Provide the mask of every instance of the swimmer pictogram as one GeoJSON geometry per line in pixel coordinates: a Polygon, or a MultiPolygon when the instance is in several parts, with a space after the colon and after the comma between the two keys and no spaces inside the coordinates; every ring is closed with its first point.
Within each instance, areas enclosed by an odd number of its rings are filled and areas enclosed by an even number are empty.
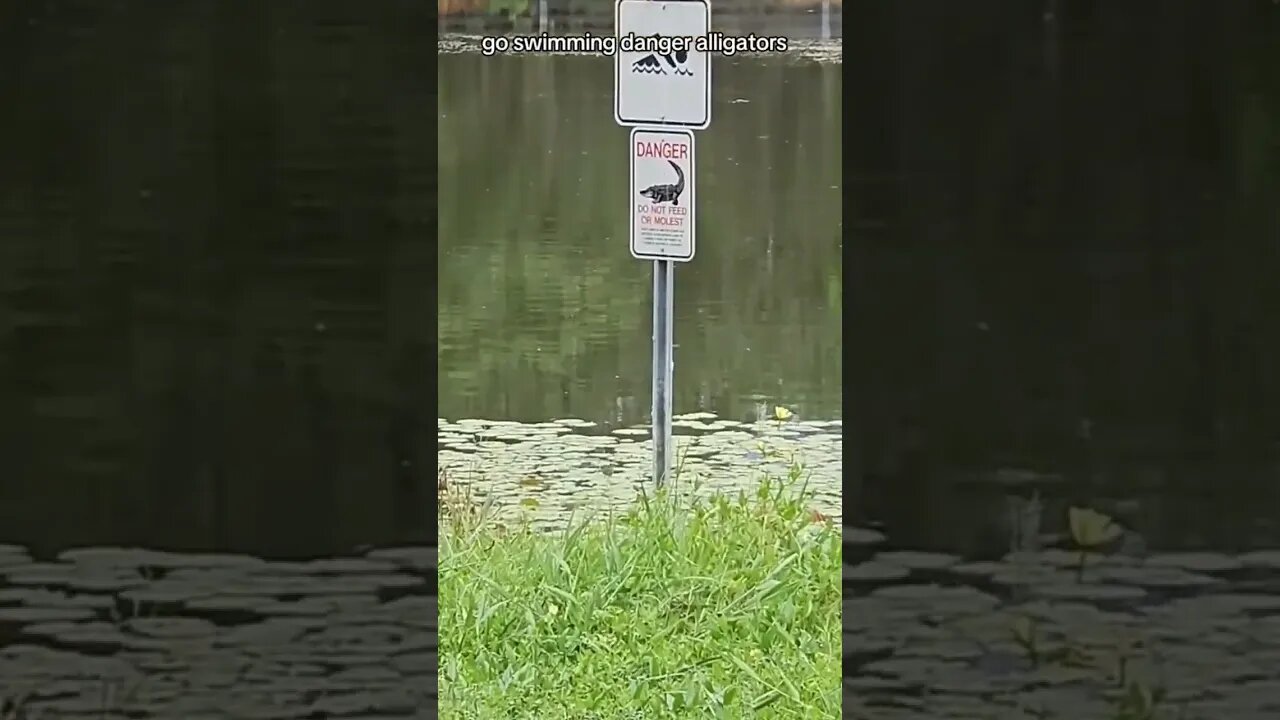
{"type": "MultiPolygon", "coordinates": [[[[694,73],[685,66],[690,55],[687,49],[679,49],[669,53],[653,52],[646,55],[632,63],[632,72],[662,75],[666,75],[670,69],[671,74],[692,77],[694,73]]],[[[659,38],[656,33],[653,38],[659,38]]]]}

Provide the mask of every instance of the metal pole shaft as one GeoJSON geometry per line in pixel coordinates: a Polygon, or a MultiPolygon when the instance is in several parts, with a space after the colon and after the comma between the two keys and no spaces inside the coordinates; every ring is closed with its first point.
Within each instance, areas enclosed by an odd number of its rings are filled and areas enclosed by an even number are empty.
{"type": "Polygon", "coordinates": [[[663,466],[668,480],[674,471],[675,449],[673,436],[674,358],[674,270],[676,263],[672,261],[665,261],[666,292],[665,305],[665,335],[664,342],[666,357],[664,380],[665,391],[664,396],[663,431],[665,455],[663,466]]]}
{"type": "Polygon", "coordinates": [[[673,340],[673,278],[674,263],[670,261],[654,261],[652,404],[651,420],[654,451],[654,478],[656,487],[662,487],[670,477],[673,467],[672,424],[673,340]]]}
{"type": "Polygon", "coordinates": [[[663,350],[661,340],[663,336],[662,325],[665,317],[662,305],[664,282],[661,261],[653,261],[653,301],[651,391],[651,431],[653,446],[653,479],[656,487],[661,487],[664,476],[662,460],[662,451],[661,416],[663,405],[663,350]]]}

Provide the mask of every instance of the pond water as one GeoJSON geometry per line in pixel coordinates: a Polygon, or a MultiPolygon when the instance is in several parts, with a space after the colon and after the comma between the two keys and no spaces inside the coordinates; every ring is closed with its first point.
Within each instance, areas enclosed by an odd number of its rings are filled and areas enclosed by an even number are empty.
{"type": "Polygon", "coordinates": [[[0,538],[47,556],[67,547],[102,543],[299,556],[342,552],[356,545],[422,543],[433,534],[430,441],[434,389],[431,378],[433,258],[429,254],[434,99],[414,69],[433,60],[417,34],[432,26],[425,5],[369,14],[350,3],[324,0],[243,7],[178,1],[159,14],[138,6],[71,3],[0,7],[1,94],[6,98],[0,146],[0,347],[0,538]]]}
{"type": "MultiPolygon", "coordinates": [[[[627,131],[612,120],[613,62],[605,57],[553,56],[484,58],[472,52],[439,56],[439,416],[448,420],[474,419],[534,422],[566,417],[621,426],[643,422],[649,410],[652,265],[629,256],[627,228],[627,131]]],[[[805,419],[829,420],[841,418],[842,313],[840,64],[788,57],[716,58],[712,126],[697,134],[698,255],[677,269],[675,285],[675,413],[710,412],[727,419],[751,419],[760,400],[785,404],[805,419]]]]}

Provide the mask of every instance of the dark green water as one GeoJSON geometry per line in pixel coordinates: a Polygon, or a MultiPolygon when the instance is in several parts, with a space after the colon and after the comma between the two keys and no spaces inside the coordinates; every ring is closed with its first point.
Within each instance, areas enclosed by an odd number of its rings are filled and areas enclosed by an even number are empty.
{"type": "MultiPolygon", "coordinates": [[[[652,265],[629,256],[626,213],[628,189],[627,131],[612,120],[612,59],[576,57],[496,57],[456,54],[439,57],[439,413],[442,417],[529,420],[574,417],[600,422],[639,423],[649,410],[652,265]]],[[[712,126],[697,134],[698,255],[676,273],[676,412],[710,411],[731,418],[754,417],[758,397],[792,405],[805,417],[841,418],[841,65],[766,59],[716,59],[712,126]]]]}
{"type": "Polygon", "coordinates": [[[433,219],[431,89],[418,70],[432,61],[429,9],[402,3],[321,2],[258,4],[179,2],[163,6],[85,2],[0,4],[0,324],[0,539],[46,551],[74,544],[103,543],[296,554],[335,552],[355,544],[404,542],[433,533],[430,446],[434,410],[431,370],[433,261],[429,242],[433,219]]]}
{"type": "Polygon", "coordinates": [[[1268,0],[1235,3],[1169,2],[1156,15],[1126,4],[1048,0],[1042,3],[978,4],[879,3],[859,5],[849,23],[849,64],[859,68],[847,89],[851,164],[847,306],[851,316],[849,437],[854,444],[845,505],[886,523],[890,537],[909,544],[956,548],[973,518],[999,516],[978,499],[1012,490],[996,478],[1003,467],[1040,475],[1056,498],[1115,511],[1159,546],[1200,549],[1271,547],[1280,542],[1280,325],[1280,242],[1280,7],[1268,0]]]}

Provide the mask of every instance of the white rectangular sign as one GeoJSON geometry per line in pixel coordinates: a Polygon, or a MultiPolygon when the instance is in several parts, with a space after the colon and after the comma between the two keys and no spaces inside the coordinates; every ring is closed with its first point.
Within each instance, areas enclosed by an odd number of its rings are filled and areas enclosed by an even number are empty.
{"type": "Polygon", "coordinates": [[[709,126],[711,110],[711,54],[694,48],[694,38],[705,39],[710,28],[710,8],[708,0],[618,0],[615,10],[615,27],[619,43],[615,58],[615,119],[622,126],[654,126],[705,129],[709,126]],[[646,45],[638,48],[629,46],[636,38],[646,45]]]}
{"type": "Polygon", "coordinates": [[[690,261],[695,253],[694,137],[691,130],[633,128],[630,138],[631,191],[630,196],[630,251],[635,258],[648,260],[690,261]]]}

